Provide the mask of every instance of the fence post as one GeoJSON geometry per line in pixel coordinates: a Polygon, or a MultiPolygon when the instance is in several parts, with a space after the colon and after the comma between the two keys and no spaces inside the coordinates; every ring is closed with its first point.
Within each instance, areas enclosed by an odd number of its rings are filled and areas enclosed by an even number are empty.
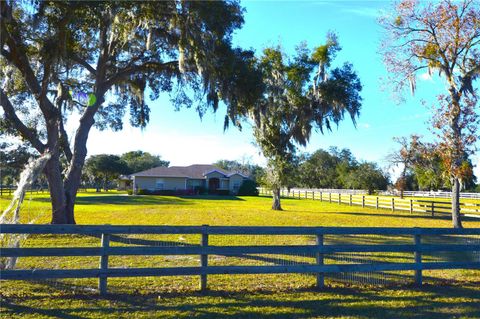
{"type": "Polygon", "coordinates": [[[395,199],[396,198],[392,197],[391,202],[391,209],[393,213],[395,210],[395,199]]]}
{"type": "Polygon", "coordinates": [[[376,200],[376,207],[375,205],[376,209],[379,209],[379,198],[377,195],[376,200]]]}
{"type": "MultiPolygon", "coordinates": [[[[323,266],[324,264],[324,255],[323,251],[324,241],[324,237],[323,233],[321,234],[317,234],[316,239],[316,243],[317,245],[319,250],[316,255],[316,262],[318,266],[323,266]]],[[[324,273],[322,272],[318,272],[317,274],[316,285],[316,289],[320,289],[324,287],[324,273]]]]}
{"type": "Polygon", "coordinates": [[[305,199],[307,199],[308,198],[307,193],[307,191],[305,191],[305,199]]]}
{"type": "Polygon", "coordinates": [[[349,194],[349,205],[352,206],[352,194],[349,194]]]}
{"type": "Polygon", "coordinates": [[[421,236],[420,229],[417,229],[417,231],[414,238],[415,246],[415,252],[414,254],[415,264],[417,268],[415,271],[415,283],[418,287],[422,285],[422,268],[421,270],[422,264],[422,256],[420,248],[421,248],[421,236]]]}
{"type": "Polygon", "coordinates": [[[338,203],[341,204],[342,203],[341,200],[341,193],[339,193],[338,196],[338,203]]]}
{"type": "Polygon", "coordinates": [[[320,201],[323,201],[322,191],[321,193],[320,191],[320,201]]]}
{"type": "Polygon", "coordinates": [[[362,207],[365,207],[365,195],[362,195],[362,207]]]}
{"type": "Polygon", "coordinates": [[[413,199],[410,199],[410,213],[413,214],[413,199]]]}
{"type": "Polygon", "coordinates": [[[432,201],[431,204],[431,216],[434,217],[434,212],[435,204],[434,206],[435,202],[432,201]]]}
{"type": "Polygon", "coordinates": [[[331,204],[332,200],[332,195],[331,197],[332,193],[329,193],[329,201],[331,204]]]}
{"type": "MultiPolygon", "coordinates": [[[[201,246],[204,247],[208,247],[208,230],[207,232],[208,225],[202,225],[203,227],[201,237],[201,246]]],[[[200,279],[200,290],[203,292],[207,290],[207,273],[202,273],[200,279]]],[[[202,254],[200,259],[202,271],[206,271],[207,270],[208,262],[208,254],[202,254]]]]}
{"type": "Polygon", "coordinates": [[[315,191],[312,191],[312,200],[315,200],[315,191]]]}
{"type": "Polygon", "coordinates": [[[101,239],[101,251],[102,253],[100,257],[100,266],[99,264],[100,272],[98,286],[98,288],[100,295],[106,295],[107,293],[107,274],[106,274],[108,270],[108,251],[110,240],[110,235],[108,234],[102,234],[101,239]]]}

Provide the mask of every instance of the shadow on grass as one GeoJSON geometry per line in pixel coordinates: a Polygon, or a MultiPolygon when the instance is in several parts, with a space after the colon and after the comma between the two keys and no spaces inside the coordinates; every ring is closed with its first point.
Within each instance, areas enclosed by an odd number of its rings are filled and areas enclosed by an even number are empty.
{"type": "MultiPolygon", "coordinates": [[[[94,195],[90,196],[82,196],[76,198],[76,205],[191,205],[195,204],[179,197],[169,196],[139,196],[111,195],[105,196],[105,195],[94,195]]],[[[35,198],[34,201],[50,202],[50,198],[35,198]]]]}
{"type": "MultiPolygon", "coordinates": [[[[244,199],[234,196],[205,195],[195,196],[170,196],[144,195],[132,196],[112,194],[113,195],[92,195],[80,196],[76,198],[76,204],[79,205],[195,205],[191,200],[232,200],[245,201],[244,199]]],[[[51,202],[50,198],[35,198],[31,200],[42,202],[51,202]]]]}
{"type": "Polygon", "coordinates": [[[167,318],[289,318],[333,317],[366,318],[378,319],[391,318],[431,318],[444,319],[459,316],[463,318],[477,318],[480,314],[480,296],[477,289],[470,287],[459,286],[425,286],[421,288],[360,289],[354,288],[326,288],[321,291],[306,289],[291,291],[239,291],[235,292],[213,291],[202,293],[192,291],[167,293],[129,294],[111,294],[103,298],[98,297],[95,293],[87,294],[72,294],[67,292],[59,298],[51,299],[49,295],[33,295],[26,298],[3,298],[2,303],[3,312],[6,316],[21,315],[43,316],[68,319],[89,318],[126,318],[143,317],[154,318],[158,317],[167,318]]]}
{"type": "Polygon", "coordinates": [[[185,199],[204,200],[228,200],[245,201],[245,199],[240,198],[236,196],[230,195],[197,195],[195,196],[179,196],[179,198],[185,199]]]}
{"type": "MultiPolygon", "coordinates": [[[[432,217],[430,214],[424,214],[420,215],[416,213],[417,214],[412,214],[404,213],[406,214],[390,213],[377,213],[380,211],[374,212],[352,212],[340,211],[336,211],[331,213],[342,214],[358,216],[375,216],[390,217],[394,217],[410,219],[428,219],[451,220],[451,216],[447,214],[443,215],[436,215],[432,217]]],[[[479,221],[478,218],[462,216],[462,221],[479,221]]]]}

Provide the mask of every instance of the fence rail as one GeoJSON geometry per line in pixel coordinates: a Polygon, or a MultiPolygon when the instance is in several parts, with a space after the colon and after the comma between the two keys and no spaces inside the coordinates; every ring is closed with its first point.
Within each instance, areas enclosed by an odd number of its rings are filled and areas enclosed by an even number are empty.
{"type": "Polygon", "coordinates": [[[456,243],[430,243],[422,242],[423,236],[455,236],[464,237],[480,235],[480,228],[458,229],[436,228],[314,227],[278,227],[260,226],[254,227],[226,226],[139,226],[95,225],[21,225],[1,224],[0,234],[65,234],[100,235],[100,247],[48,247],[2,248],[0,257],[81,256],[99,256],[99,267],[95,269],[32,269],[4,270],[0,271],[0,280],[34,280],[52,278],[98,278],[98,287],[101,294],[107,294],[107,279],[112,277],[165,276],[189,275],[200,277],[199,285],[201,290],[207,289],[207,275],[222,274],[258,274],[307,273],[316,275],[316,286],[321,289],[324,285],[324,275],[328,273],[350,273],[384,271],[415,271],[415,280],[417,285],[422,285],[422,270],[441,269],[480,269],[480,241],[456,243]],[[113,268],[109,266],[109,256],[128,256],[131,255],[200,255],[200,264],[196,267],[113,268]],[[208,264],[208,255],[238,256],[247,254],[287,255],[310,254],[315,256],[313,264],[270,265],[254,266],[235,265],[217,266],[208,264]],[[316,240],[310,245],[263,245],[221,246],[208,244],[210,235],[299,235],[314,236],[316,240]],[[110,239],[116,234],[200,234],[200,240],[197,245],[172,247],[158,246],[110,246],[110,239]],[[354,253],[376,252],[413,253],[413,262],[377,262],[346,264],[326,264],[324,255],[343,252],[354,253]],[[397,236],[411,236],[409,244],[392,244],[390,239],[381,244],[338,243],[326,241],[326,235],[368,235],[397,236]],[[465,252],[474,253],[474,260],[464,261],[435,262],[422,260],[422,254],[432,252],[465,252]]]}
{"type": "MultiPolygon", "coordinates": [[[[372,207],[378,209],[387,209],[393,211],[408,211],[411,213],[424,213],[433,216],[446,215],[451,213],[451,203],[444,201],[421,199],[402,199],[393,197],[349,194],[343,193],[338,193],[324,192],[313,190],[304,190],[290,189],[292,190],[281,189],[281,197],[304,199],[310,199],[330,202],[331,203],[345,204],[350,206],[355,205],[365,207],[372,207]]],[[[461,202],[460,205],[461,214],[467,217],[476,218],[480,218],[480,203],[461,202]]],[[[259,188],[260,195],[272,195],[271,191],[264,188],[259,188]]]]}
{"type": "MultiPolygon", "coordinates": [[[[440,191],[404,191],[404,196],[411,197],[421,197],[442,198],[451,198],[452,196],[452,192],[440,191]]],[[[480,199],[480,193],[474,193],[460,192],[460,198],[465,199],[480,199]]],[[[386,195],[400,196],[400,191],[396,190],[393,191],[381,192],[379,194],[386,195]]]]}

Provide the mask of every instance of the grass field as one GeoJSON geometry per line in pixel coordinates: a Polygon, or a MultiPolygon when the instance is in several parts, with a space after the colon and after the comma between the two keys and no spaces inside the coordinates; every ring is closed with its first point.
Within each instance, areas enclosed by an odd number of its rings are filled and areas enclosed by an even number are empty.
{"type": "MultiPolygon", "coordinates": [[[[263,275],[209,276],[210,292],[203,294],[197,293],[198,278],[190,277],[109,279],[109,290],[113,293],[104,299],[97,296],[95,279],[30,282],[1,281],[1,318],[185,318],[189,317],[212,318],[308,318],[312,317],[349,318],[480,318],[480,272],[463,270],[425,272],[426,286],[420,289],[409,286],[412,273],[390,274],[368,274],[368,279],[359,284],[361,277],[341,278],[327,278],[328,288],[320,292],[313,290],[314,277],[307,275],[263,275]],[[374,285],[379,280],[384,285],[374,285]]],[[[207,197],[189,198],[154,196],[127,196],[114,192],[108,194],[80,193],[76,208],[77,224],[216,225],[326,226],[445,227],[452,227],[448,218],[372,209],[309,200],[287,199],[282,201],[284,212],[270,211],[271,199],[262,197],[207,197]]],[[[165,257],[112,257],[111,264],[116,267],[171,266],[198,265],[198,257],[175,258],[165,257]]],[[[98,258],[70,258],[56,259],[50,258],[24,258],[19,260],[18,268],[73,268],[98,267],[98,258]]],[[[99,246],[99,239],[94,237],[40,235],[28,238],[24,246],[99,246]]],[[[273,244],[309,243],[312,239],[307,236],[292,236],[280,238],[260,236],[239,236],[235,238],[219,236],[210,240],[212,244],[268,243],[273,244]]],[[[27,195],[23,213],[24,221],[37,216],[37,223],[48,223],[50,203],[47,195],[27,195]]],[[[172,241],[196,244],[199,236],[159,235],[147,237],[163,243],[172,241]]],[[[359,256],[367,259],[396,260],[410,258],[403,254],[359,256]]],[[[331,240],[372,241],[381,242],[386,238],[355,238],[331,239],[331,240]]],[[[470,219],[464,221],[464,227],[480,227],[480,220],[470,219]]],[[[213,257],[209,264],[227,264],[233,261],[213,257]]],[[[298,256],[286,262],[297,262],[308,260],[312,256],[298,256]]],[[[261,264],[261,260],[253,258],[241,261],[245,264],[261,264]]],[[[145,236],[125,236],[128,242],[148,238],[145,236]]],[[[5,208],[9,198],[0,198],[0,208],[5,208]]],[[[430,256],[429,258],[455,258],[459,256],[430,256]]],[[[401,242],[407,238],[388,238],[401,242]]]]}

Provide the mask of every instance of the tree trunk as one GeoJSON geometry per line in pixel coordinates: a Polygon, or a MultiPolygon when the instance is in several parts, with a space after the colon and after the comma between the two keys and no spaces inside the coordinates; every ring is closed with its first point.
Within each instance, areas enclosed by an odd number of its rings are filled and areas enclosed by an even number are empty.
{"type": "Polygon", "coordinates": [[[51,200],[52,211],[52,215],[51,224],[65,224],[69,223],[66,213],[66,199],[64,187],[62,178],[61,173],[61,167],[59,159],[58,153],[52,155],[51,159],[47,163],[44,170],[46,177],[47,177],[51,200]]]}
{"type": "Polygon", "coordinates": [[[454,178],[453,184],[452,187],[452,217],[453,227],[456,228],[463,228],[461,221],[460,210],[460,183],[458,178],[454,178]]]}
{"type": "Polygon", "coordinates": [[[276,188],[272,190],[273,196],[272,210],[282,210],[281,204],[280,201],[280,189],[278,188],[276,188]]]}

